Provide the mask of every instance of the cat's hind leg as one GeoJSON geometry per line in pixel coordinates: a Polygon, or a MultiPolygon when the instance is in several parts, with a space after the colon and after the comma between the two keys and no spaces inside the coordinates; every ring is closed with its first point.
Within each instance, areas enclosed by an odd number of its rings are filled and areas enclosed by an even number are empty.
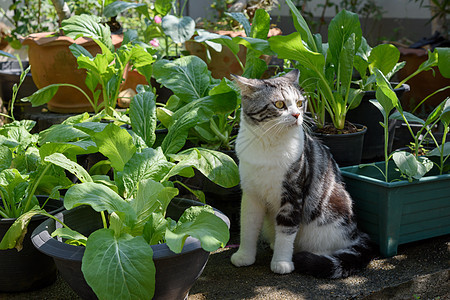
{"type": "Polygon", "coordinates": [[[231,256],[231,260],[232,264],[238,267],[251,265],[255,262],[257,249],[257,244],[263,221],[265,210],[260,201],[250,196],[243,192],[241,207],[241,223],[240,246],[237,252],[231,256]]]}

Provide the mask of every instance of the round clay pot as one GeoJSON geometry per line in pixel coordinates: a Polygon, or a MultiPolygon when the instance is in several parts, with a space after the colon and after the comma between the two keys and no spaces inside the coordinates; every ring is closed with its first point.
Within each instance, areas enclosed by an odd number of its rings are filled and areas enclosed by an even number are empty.
{"type": "MultiPolygon", "coordinates": [[[[41,253],[32,245],[30,237],[34,229],[48,217],[38,215],[31,218],[23,243],[23,248],[20,252],[15,249],[0,250],[0,291],[5,292],[18,292],[34,290],[47,286],[53,283],[56,279],[57,270],[53,259],[41,253]]],[[[50,214],[55,214],[64,210],[63,201],[59,200],[49,199],[45,207],[50,214]]],[[[6,218],[0,219],[0,241],[14,222],[15,218],[6,218]]],[[[40,203],[42,204],[47,200],[47,196],[37,196],[40,203]]]]}
{"type": "MultiPolygon", "coordinates": [[[[59,36],[49,32],[43,32],[28,35],[21,44],[29,46],[28,53],[32,76],[34,82],[39,89],[51,84],[60,83],[69,83],[77,86],[82,89],[92,98],[92,94],[85,84],[86,76],[86,70],[82,69],[78,69],[78,65],[76,59],[68,47],[74,43],[84,47],[93,55],[101,52],[100,47],[91,39],[81,37],[75,40],[66,36],[59,36]]],[[[58,91],[47,105],[49,110],[53,112],[64,113],[72,113],[89,112],[93,111],[91,104],[81,92],[71,87],[60,87],[58,91]]],[[[123,37],[120,35],[112,35],[114,45],[119,45],[122,41],[123,37]]]]}
{"type": "MultiPolygon", "coordinates": [[[[177,254],[173,252],[164,244],[152,245],[154,263],[156,268],[155,299],[173,300],[186,299],[190,289],[202,272],[208,260],[209,253],[202,249],[199,239],[188,237],[181,253],[177,254]]],[[[48,220],[40,225],[32,234],[32,241],[36,248],[53,258],[62,277],[82,299],[98,299],[85,280],[81,270],[82,259],[85,249],[84,247],[65,244],[61,241],[51,237],[51,233],[56,229],[55,220],[48,220]]],[[[57,215],[69,227],[87,236],[94,231],[102,227],[101,215],[88,206],[80,206],[57,215]]],[[[180,217],[184,210],[193,205],[204,205],[195,201],[175,197],[170,203],[166,214],[175,220],[180,217]]],[[[228,218],[217,210],[216,214],[230,226],[228,218]]]]}

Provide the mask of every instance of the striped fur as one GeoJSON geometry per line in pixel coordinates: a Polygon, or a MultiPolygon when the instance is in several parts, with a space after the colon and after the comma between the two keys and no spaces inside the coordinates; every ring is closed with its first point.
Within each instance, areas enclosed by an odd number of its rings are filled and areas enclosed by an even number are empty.
{"type": "Polygon", "coordinates": [[[266,80],[247,79],[240,77],[235,77],[242,94],[242,112],[240,129],[236,143],[236,150],[240,163],[241,186],[243,193],[241,209],[241,240],[240,249],[230,259],[235,266],[244,266],[252,264],[255,260],[257,243],[260,232],[270,242],[274,252],[271,264],[272,271],[279,274],[289,273],[294,270],[319,277],[338,278],[349,276],[366,265],[372,257],[369,236],[358,231],[352,209],[352,201],[344,186],[339,169],[327,148],[308,134],[302,127],[304,123],[303,108],[296,105],[305,100],[298,87],[298,71],[293,71],[282,77],[266,80]],[[284,107],[280,108],[277,101],[283,101],[284,107]]]}

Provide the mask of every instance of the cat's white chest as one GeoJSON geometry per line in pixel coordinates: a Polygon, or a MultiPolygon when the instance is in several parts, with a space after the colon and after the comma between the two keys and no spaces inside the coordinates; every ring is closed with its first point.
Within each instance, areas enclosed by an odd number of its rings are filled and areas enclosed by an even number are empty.
{"type": "Polygon", "coordinates": [[[238,136],[236,146],[236,150],[240,163],[239,167],[241,180],[241,186],[244,192],[260,199],[269,210],[277,211],[280,205],[282,190],[282,185],[287,172],[292,165],[300,156],[303,150],[303,133],[300,127],[294,127],[282,134],[273,134],[267,133],[262,136],[258,136],[258,132],[245,127],[246,123],[241,129],[238,136]]]}

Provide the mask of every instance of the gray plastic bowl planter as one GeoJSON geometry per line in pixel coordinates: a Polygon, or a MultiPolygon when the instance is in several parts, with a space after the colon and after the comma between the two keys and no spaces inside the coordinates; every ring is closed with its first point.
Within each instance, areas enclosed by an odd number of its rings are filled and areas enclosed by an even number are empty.
{"type": "MultiPolygon", "coordinates": [[[[176,254],[169,249],[166,244],[153,245],[153,258],[156,269],[156,278],[154,299],[186,299],[190,289],[202,272],[208,260],[209,253],[202,249],[199,239],[188,237],[181,253],[176,254]]],[[[32,241],[36,248],[40,251],[53,258],[62,277],[79,296],[84,299],[98,299],[86,282],[81,271],[81,265],[85,247],[69,245],[50,236],[56,228],[55,220],[48,220],[35,229],[32,235],[32,241]]],[[[78,231],[87,236],[97,229],[102,227],[101,215],[85,205],[55,215],[71,228],[78,231]]],[[[178,219],[186,208],[195,205],[202,205],[201,203],[191,200],[176,198],[170,204],[167,211],[168,216],[174,219],[178,219]]],[[[216,210],[215,214],[230,226],[228,218],[223,214],[216,210]]]]}
{"type": "MultiPolygon", "coordinates": [[[[379,171],[373,167],[364,167],[352,166],[341,168],[347,189],[354,201],[354,207],[359,227],[371,236],[372,240],[378,244],[382,255],[388,257],[396,255],[398,245],[442,235],[450,233],[450,174],[426,176],[412,182],[405,180],[390,182],[384,182],[379,171]]],[[[390,175],[395,173],[394,166],[390,166],[390,175]]],[[[385,162],[379,162],[378,166],[383,168],[385,162]]]]}

